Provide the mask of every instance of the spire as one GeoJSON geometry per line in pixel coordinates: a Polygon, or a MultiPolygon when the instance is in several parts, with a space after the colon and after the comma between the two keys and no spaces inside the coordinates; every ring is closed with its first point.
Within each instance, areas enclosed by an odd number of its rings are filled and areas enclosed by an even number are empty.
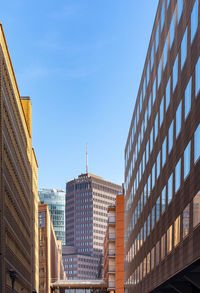
{"type": "Polygon", "coordinates": [[[88,173],[88,144],[86,144],[86,173],[88,173]]]}

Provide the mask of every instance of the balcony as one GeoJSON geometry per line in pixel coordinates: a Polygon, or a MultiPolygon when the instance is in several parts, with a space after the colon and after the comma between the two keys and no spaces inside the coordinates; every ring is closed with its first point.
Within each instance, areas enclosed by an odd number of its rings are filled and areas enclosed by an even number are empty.
{"type": "Polygon", "coordinates": [[[112,225],[115,225],[116,221],[116,218],[114,216],[110,216],[109,218],[108,216],[108,223],[112,225]]]}
{"type": "Polygon", "coordinates": [[[111,241],[115,241],[116,237],[116,234],[114,233],[109,233],[108,235],[108,239],[111,241]]]}
{"type": "Polygon", "coordinates": [[[111,274],[115,273],[115,265],[108,265],[108,273],[111,274]]]}
{"type": "Polygon", "coordinates": [[[115,257],[115,249],[109,249],[108,252],[108,257],[115,257]]]}

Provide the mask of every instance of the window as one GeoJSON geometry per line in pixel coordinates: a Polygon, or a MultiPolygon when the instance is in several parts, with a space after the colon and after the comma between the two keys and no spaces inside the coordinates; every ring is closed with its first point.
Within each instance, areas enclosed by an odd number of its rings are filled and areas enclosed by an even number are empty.
{"type": "Polygon", "coordinates": [[[152,220],[151,225],[153,230],[155,223],[155,205],[152,209],[152,220]]]}
{"type": "Polygon", "coordinates": [[[158,88],[159,88],[161,80],[161,76],[162,66],[162,57],[161,57],[158,67],[158,72],[157,70],[158,76],[158,86],[157,84],[158,88]]]}
{"type": "Polygon", "coordinates": [[[169,78],[166,88],[166,112],[168,108],[170,103],[170,84],[171,78],[169,78]]]}
{"type": "Polygon", "coordinates": [[[149,139],[146,145],[146,165],[148,163],[149,157],[149,139]]]}
{"type": "Polygon", "coordinates": [[[200,157],[200,123],[195,131],[194,136],[194,162],[196,163],[197,161],[200,157]]]}
{"type": "Polygon", "coordinates": [[[153,127],[150,134],[150,154],[152,152],[153,148],[153,127]]]}
{"type": "Polygon", "coordinates": [[[159,177],[160,173],[160,151],[157,156],[157,179],[159,177]]]}
{"type": "Polygon", "coordinates": [[[187,236],[189,232],[189,227],[190,211],[190,205],[188,204],[184,210],[183,213],[183,238],[187,236]]]}
{"type": "Polygon", "coordinates": [[[157,113],[155,120],[155,128],[154,126],[155,132],[155,141],[156,141],[158,134],[158,115],[157,113]]]}
{"type": "Polygon", "coordinates": [[[154,63],[154,43],[152,44],[151,55],[151,71],[154,63]]]}
{"type": "Polygon", "coordinates": [[[150,214],[147,219],[147,235],[151,234],[150,233],[150,214]]]}
{"type": "Polygon", "coordinates": [[[166,206],[166,186],[165,186],[162,191],[162,197],[161,206],[162,214],[165,210],[166,206]]]}
{"type": "Polygon", "coordinates": [[[200,190],[195,196],[193,199],[193,227],[196,227],[200,222],[200,190]]]}
{"type": "Polygon", "coordinates": [[[191,15],[191,43],[192,43],[196,34],[198,26],[198,0],[196,0],[194,4],[194,5],[191,15]]]}
{"type": "Polygon", "coordinates": [[[159,42],[159,22],[157,27],[155,39],[156,45],[156,53],[158,48],[159,42]]]}
{"type": "Polygon", "coordinates": [[[148,178],[148,198],[150,196],[151,192],[151,173],[148,178]]]}
{"type": "Polygon", "coordinates": [[[181,124],[182,116],[181,118],[182,114],[182,101],[181,101],[177,109],[176,114],[176,138],[177,138],[181,130],[181,124]]]}
{"type": "Polygon", "coordinates": [[[191,77],[190,79],[185,90],[185,120],[187,119],[187,115],[188,116],[191,109],[191,77]]]}
{"type": "Polygon", "coordinates": [[[170,26],[170,49],[171,49],[174,39],[175,25],[175,11],[174,14],[173,14],[170,26]]]}
{"type": "Polygon", "coordinates": [[[143,87],[143,101],[145,98],[145,94],[146,86],[145,82],[145,78],[144,76],[143,87]]]}
{"type": "Polygon", "coordinates": [[[169,7],[170,1],[171,0],[167,0],[167,9],[169,7]]]}
{"type": "Polygon", "coordinates": [[[175,193],[179,190],[181,182],[181,159],[180,159],[177,164],[175,168],[175,193]]]}
{"type": "Polygon", "coordinates": [[[177,56],[173,66],[173,93],[177,85],[178,79],[178,54],[177,56]]]}
{"type": "Polygon", "coordinates": [[[162,31],[164,26],[165,18],[165,1],[163,1],[163,4],[161,10],[161,33],[162,31]]]}
{"type": "Polygon", "coordinates": [[[172,249],[172,224],[167,231],[167,253],[170,253],[172,249]]]}
{"type": "Polygon", "coordinates": [[[160,105],[160,128],[163,122],[164,116],[164,99],[163,97],[160,105]]]}
{"type": "Polygon", "coordinates": [[[148,88],[149,78],[149,69],[150,71],[149,67],[149,63],[148,62],[147,69],[147,86],[148,88]]]}
{"type": "Polygon", "coordinates": [[[145,115],[145,130],[146,132],[147,124],[147,110],[146,108],[145,115]]]}
{"type": "Polygon", "coordinates": [[[181,70],[182,70],[186,60],[187,54],[187,28],[186,28],[181,44],[181,70]]]}
{"type": "Polygon", "coordinates": [[[166,234],[164,234],[161,239],[161,260],[163,260],[165,256],[165,246],[166,238],[166,234]]]}
{"type": "Polygon", "coordinates": [[[147,275],[150,271],[150,251],[147,256],[147,275]]]}
{"type": "Polygon", "coordinates": [[[155,262],[155,248],[152,248],[151,253],[151,270],[153,270],[155,262]]]}
{"type": "Polygon", "coordinates": [[[166,145],[167,139],[165,138],[162,145],[162,167],[164,167],[166,160],[166,154],[167,148],[166,150],[167,144],[166,145]]]}
{"type": "Polygon", "coordinates": [[[188,175],[190,171],[190,155],[191,147],[191,143],[189,142],[184,152],[184,181],[188,175]]]}
{"type": "Polygon", "coordinates": [[[141,91],[140,98],[140,113],[142,109],[142,93],[141,91]]]}
{"type": "Polygon", "coordinates": [[[178,14],[177,17],[177,22],[179,23],[182,13],[183,9],[183,0],[178,0],[177,3],[178,4],[177,13],[178,14]]]}
{"type": "Polygon", "coordinates": [[[168,37],[167,37],[164,45],[163,54],[163,70],[164,72],[165,68],[167,61],[168,46],[168,37]]]}
{"type": "Polygon", "coordinates": [[[179,244],[180,240],[180,216],[178,216],[174,223],[174,246],[177,246],[179,244]]]}
{"type": "Polygon", "coordinates": [[[156,95],[156,77],[153,84],[153,89],[152,93],[153,99],[153,105],[155,103],[156,95]]]}
{"type": "Polygon", "coordinates": [[[39,226],[40,228],[45,227],[45,212],[40,212],[39,215],[39,226]]]}
{"type": "Polygon", "coordinates": [[[148,107],[148,118],[150,118],[151,114],[151,95],[149,96],[148,107]]]}
{"type": "Polygon", "coordinates": [[[169,128],[168,137],[168,153],[170,154],[171,151],[173,146],[173,120],[169,128]]]}
{"type": "Polygon", "coordinates": [[[158,265],[160,261],[160,242],[157,242],[156,247],[156,265],[158,265]]]}
{"type": "Polygon", "coordinates": [[[152,190],[154,188],[155,182],[155,165],[154,163],[152,170],[152,190]]]}
{"type": "Polygon", "coordinates": [[[171,201],[173,196],[173,173],[172,173],[169,178],[168,181],[168,205],[171,201]]]}
{"type": "Polygon", "coordinates": [[[156,221],[158,221],[160,217],[160,197],[159,197],[156,202],[156,221]]]}
{"type": "Polygon", "coordinates": [[[199,58],[196,65],[195,70],[195,93],[196,97],[198,96],[200,89],[200,56],[199,58]]]}

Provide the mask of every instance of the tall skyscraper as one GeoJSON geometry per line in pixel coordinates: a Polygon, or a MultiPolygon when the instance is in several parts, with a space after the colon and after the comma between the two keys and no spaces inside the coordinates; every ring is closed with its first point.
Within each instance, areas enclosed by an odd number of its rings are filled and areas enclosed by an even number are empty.
{"type": "Polygon", "coordinates": [[[62,245],[65,245],[65,194],[64,190],[50,189],[41,188],[38,192],[39,196],[40,202],[48,205],[51,216],[52,221],[53,223],[54,229],[57,239],[62,241],[62,245]]]}
{"type": "MultiPolygon", "coordinates": [[[[114,204],[116,196],[122,190],[121,186],[115,184],[104,180],[100,177],[87,173],[79,176],[77,179],[67,182],[66,189],[66,245],[76,247],[78,255],[80,254],[91,257],[91,261],[89,263],[94,263],[90,275],[85,275],[88,279],[95,279],[98,274],[98,268],[102,259],[103,243],[105,234],[108,216],[107,211],[108,206],[114,204]]],[[[74,269],[65,267],[68,278],[69,277],[77,278],[77,274],[73,271],[77,272],[78,268],[74,269]],[[72,274],[68,272],[74,272],[72,274]]],[[[87,260],[84,265],[88,267],[88,262],[87,260]]],[[[84,274],[84,268],[81,268],[83,276],[84,274]]]]}
{"type": "Polygon", "coordinates": [[[126,262],[125,275],[126,291],[131,292],[199,292],[200,288],[199,276],[200,264],[200,175],[200,25],[200,0],[160,0],[158,7],[140,85],[125,149],[125,187],[126,191],[125,202],[125,256],[126,262]]]}

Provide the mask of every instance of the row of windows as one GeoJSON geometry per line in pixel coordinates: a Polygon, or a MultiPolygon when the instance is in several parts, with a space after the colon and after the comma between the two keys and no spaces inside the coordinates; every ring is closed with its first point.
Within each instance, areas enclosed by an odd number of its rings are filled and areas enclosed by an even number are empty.
{"type": "MultiPolygon", "coordinates": [[[[155,78],[152,89],[152,93],[150,94],[143,120],[141,130],[137,138],[137,142],[135,138],[136,134],[136,130],[137,124],[139,120],[139,104],[136,112],[137,113],[135,118],[130,139],[128,146],[128,149],[125,156],[125,165],[126,167],[128,162],[131,150],[131,146],[133,143],[133,141],[136,141],[136,145],[134,154],[135,160],[137,160],[137,156],[139,152],[140,148],[140,144],[142,143],[143,137],[147,127],[147,122],[151,115],[152,110],[151,109],[154,104],[156,96],[156,78],[155,78]]],[[[168,50],[172,46],[174,39],[174,33],[176,25],[175,19],[175,14],[177,14],[177,24],[178,22],[180,13],[182,14],[183,5],[182,0],[178,1],[178,2],[172,18],[168,34],[165,43],[163,50],[163,53],[159,62],[157,73],[157,90],[161,82],[162,73],[165,69],[167,61],[168,55],[168,50]]],[[[196,0],[192,11],[191,18],[191,43],[192,43],[196,34],[198,26],[198,0],[196,0]]],[[[187,36],[188,32],[187,27],[182,40],[180,52],[181,56],[181,68],[182,70],[186,60],[187,54],[187,36]]],[[[178,79],[178,54],[174,63],[172,74],[173,84],[173,92],[174,92],[178,79]]],[[[162,115],[160,121],[162,123],[162,115]]],[[[164,6],[165,0],[163,3],[163,8],[164,6]]],[[[127,184],[125,184],[127,190],[127,184]]]]}
{"type": "MultiPolygon", "coordinates": [[[[190,221],[194,230],[200,223],[200,190],[193,199],[192,204],[192,214],[190,214],[190,203],[186,206],[181,215],[179,215],[171,226],[167,230],[162,236],[155,246],[151,250],[144,259],[138,267],[130,277],[126,283],[129,284],[136,284],[144,278],[150,271],[154,269],[155,266],[159,265],[172,250],[177,247],[178,244],[187,237],[190,232],[190,226],[191,228],[190,221]]],[[[133,260],[134,256],[137,252],[137,248],[142,245],[139,240],[133,244],[127,256],[126,261],[130,262],[133,260]]]]}
{"type": "MultiPolygon", "coordinates": [[[[167,180],[166,184],[163,188],[161,194],[157,199],[156,202],[146,220],[137,237],[136,236],[136,241],[145,241],[147,236],[149,235],[151,230],[153,230],[156,222],[159,221],[161,215],[165,210],[167,205],[169,205],[173,197],[173,190],[176,194],[180,188],[181,184],[181,162],[183,165],[183,179],[186,180],[190,172],[191,164],[191,142],[190,140],[184,151],[183,157],[179,159],[175,167],[174,173],[173,171],[167,180]],[[173,188],[173,176],[174,178],[174,190],[173,188]]],[[[143,206],[144,206],[146,202],[146,198],[145,194],[149,195],[147,193],[148,188],[146,184],[144,190],[144,191],[134,211],[131,222],[129,224],[127,232],[128,236],[127,237],[131,234],[143,210],[143,206]]],[[[194,163],[196,164],[200,157],[200,123],[196,129],[194,133],[194,163]]],[[[156,174],[152,175],[156,177],[156,174]]],[[[147,183],[151,185],[151,182],[147,183]]]]}

